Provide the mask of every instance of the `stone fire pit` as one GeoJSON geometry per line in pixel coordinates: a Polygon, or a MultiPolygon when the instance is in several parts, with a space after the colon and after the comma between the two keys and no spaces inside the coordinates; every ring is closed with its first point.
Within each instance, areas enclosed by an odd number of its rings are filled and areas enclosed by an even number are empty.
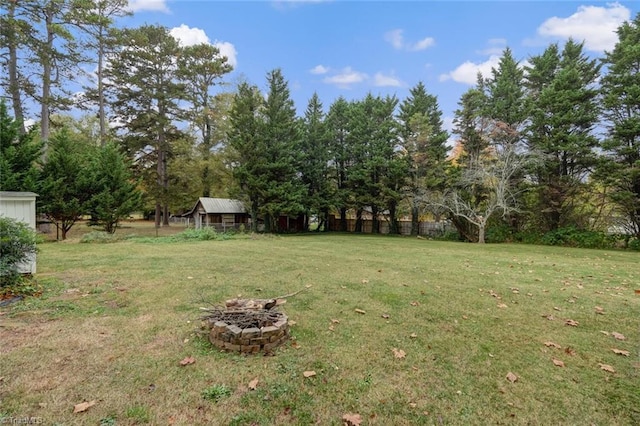
{"type": "Polygon", "coordinates": [[[287,340],[290,336],[288,318],[284,313],[278,310],[278,305],[284,303],[284,299],[232,299],[226,301],[225,307],[217,307],[205,309],[207,313],[204,318],[210,330],[209,339],[213,345],[223,350],[247,354],[264,352],[269,353],[287,340]]]}

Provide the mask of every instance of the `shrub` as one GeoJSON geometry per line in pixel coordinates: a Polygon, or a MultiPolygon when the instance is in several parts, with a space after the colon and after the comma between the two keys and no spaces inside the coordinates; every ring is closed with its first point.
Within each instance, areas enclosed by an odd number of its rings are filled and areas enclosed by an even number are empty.
{"type": "Polygon", "coordinates": [[[549,245],[589,248],[605,249],[614,248],[616,243],[616,236],[610,236],[603,232],[581,230],[575,227],[565,227],[546,233],[542,238],[542,244],[549,245]]]}
{"type": "Polygon", "coordinates": [[[36,254],[37,250],[37,238],[36,233],[25,224],[14,219],[5,217],[0,217],[0,287],[10,286],[18,284],[22,278],[19,272],[19,265],[29,260],[30,257],[36,254]]]}
{"type": "Polygon", "coordinates": [[[630,240],[628,244],[628,248],[632,250],[639,251],[640,251],[640,239],[636,238],[631,240],[630,240]]]}
{"type": "Polygon", "coordinates": [[[119,241],[120,237],[110,233],[102,231],[94,231],[86,234],[81,238],[80,243],[111,243],[119,241]]]}

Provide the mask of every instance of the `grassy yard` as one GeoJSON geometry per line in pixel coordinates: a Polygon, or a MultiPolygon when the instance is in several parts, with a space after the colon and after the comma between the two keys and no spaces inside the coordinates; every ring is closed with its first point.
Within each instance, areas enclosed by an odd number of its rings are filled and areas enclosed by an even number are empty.
{"type": "Polygon", "coordinates": [[[480,245],[440,242],[412,238],[339,235],[317,235],[240,237],[224,241],[166,243],[130,240],[109,244],[81,244],[76,240],[42,244],[38,259],[38,280],[46,288],[42,296],[0,309],[0,423],[32,416],[46,424],[85,425],[175,424],[254,425],[293,424],[341,425],[344,414],[359,414],[363,425],[555,424],[640,425],[640,253],[586,250],[519,245],[480,245]],[[291,319],[293,340],[277,350],[274,356],[243,356],[219,352],[199,335],[201,308],[238,296],[265,298],[287,294],[305,288],[281,307],[291,319]],[[96,402],[85,411],[73,414],[74,404],[96,402]],[[181,359],[193,355],[195,364],[180,366],[181,359]],[[304,371],[314,371],[316,376],[304,377],[304,371]],[[248,385],[257,378],[255,391],[248,385]]]}

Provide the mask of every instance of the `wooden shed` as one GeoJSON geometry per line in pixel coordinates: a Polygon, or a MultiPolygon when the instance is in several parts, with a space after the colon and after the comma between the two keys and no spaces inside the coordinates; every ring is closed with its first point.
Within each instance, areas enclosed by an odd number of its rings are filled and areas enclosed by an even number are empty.
{"type": "MultiPolygon", "coordinates": [[[[26,224],[35,231],[36,229],[36,200],[37,194],[30,192],[14,192],[0,191],[0,216],[9,217],[26,224]]],[[[34,254],[29,261],[19,267],[19,272],[24,273],[36,274],[36,258],[34,254]]]]}
{"type": "Polygon", "coordinates": [[[200,197],[193,208],[188,212],[183,215],[189,218],[189,224],[193,223],[196,229],[207,227],[215,227],[216,230],[224,232],[230,229],[237,229],[244,226],[245,228],[249,228],[250,217],[241,201],[233,199],[218,198],[200,197]]]}

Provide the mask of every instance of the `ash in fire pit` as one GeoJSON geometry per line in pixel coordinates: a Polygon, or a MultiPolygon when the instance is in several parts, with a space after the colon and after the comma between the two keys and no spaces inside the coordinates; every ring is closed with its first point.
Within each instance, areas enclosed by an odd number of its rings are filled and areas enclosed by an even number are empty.
{"type": "Polygon", "coordinates": [[[247,353],[270,352],[287,340],[290,334],[287,315],[278,311],[277,306],[285,302],[285,299],[235,299],[227,300],[224,307],[217,307],[206,309],[207,314],[203,317],[210,329],[209,339],[216,347],[229,351],[247,353]]]}

